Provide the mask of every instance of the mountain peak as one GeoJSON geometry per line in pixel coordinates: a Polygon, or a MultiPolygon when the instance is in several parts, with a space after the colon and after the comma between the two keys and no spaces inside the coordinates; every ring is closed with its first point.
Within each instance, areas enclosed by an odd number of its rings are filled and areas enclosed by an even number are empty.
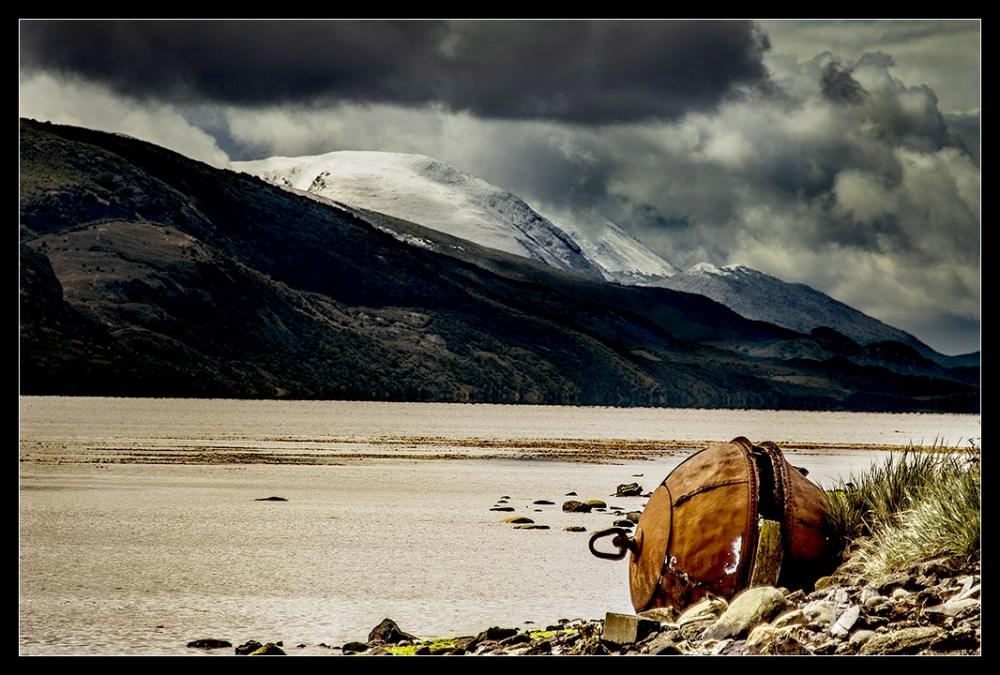
{"type": "MultiPolygon", "coordinates": [[[[805,285],[788,282],[737,263],[720,267],[706,262],[696,264],[683,273],[597,212],[575,212],[559,219],[559,225],[533,209],[519,197],[451,165],[424,155],[365,151],[337,151],[320,155],[294,158],[282,157],[233,164],[233,168],[255,174],[270,182],[359,209],[378,212],[504,252],[540,261],[555,268],[625,285],[663,287],[707,296],[744,316],[807,334],[818,326],[831,326],[861,344],[890,340],[908,343],[930,357],[939,356],[908,333],[891,327],[805,285]]],[[[401,234],[393,232],[400,240],[411,241],[401,234]]],[[[387,229],[385,225],[372,222],[377,227],[387,229]]]]}
{"type": "Polygon", "coordinates": [[[338,151],[320,155],[294,158],[276,157],[257,161],[232,163],[234,169],[257,175],[273,183],[339,202],[354,208],[374,211],[413,222],[484,246],[546,263],[557,269],[631,285],[646,285],[678,272],[675,268],[603,216],[591,212],[564,219],[558,225],[532,208],[519,197],[451,165],[424,155],[365,151],[338,151]]]}
{"type": "Polygon", "coordinates": [[[602,278],[599,267],[584,256],[571,237],[516,196],[455,167],[423,155],[361,151],[338,151],[312,157],[274,158],[233,164],[234,169],[251,173],[271,182],[342,203],[351,207],[373,211],[409,221],[501,251],[544,262],[556,268],[602,278]]]}

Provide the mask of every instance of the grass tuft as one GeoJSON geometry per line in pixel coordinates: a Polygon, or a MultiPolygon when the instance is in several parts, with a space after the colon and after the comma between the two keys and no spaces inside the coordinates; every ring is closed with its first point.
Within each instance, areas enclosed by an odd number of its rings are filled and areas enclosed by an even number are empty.
{"type": "Polygon", "coordinates": [[[956,556],[972,560],[979,557],[981,524],[980,449],[974,445],[966,449],[933,448],[929,451],[918,451],[911,447],[902,453],[895,453],[858,476],[853,475],[828,492],[830,507],[828,515],[831,524],[853,552],[849,566],[869,578],[899,569],[915,562],[942,555],[956,556]]]}

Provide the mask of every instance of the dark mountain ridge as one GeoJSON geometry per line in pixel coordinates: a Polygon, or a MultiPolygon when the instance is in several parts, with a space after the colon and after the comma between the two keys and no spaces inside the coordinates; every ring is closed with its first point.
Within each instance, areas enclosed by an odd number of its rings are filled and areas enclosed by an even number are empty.
{"type": "Polygon", "coordinates": [[[940,354],[911,334],[888,325],[803,284],[790,283],[753,269],[738,265],[721,268],[703,264],[657,282],[656,286],[705,295],[716,300],[745,317],[768,322],[807,334],[815,328],[831,327],[861,345],[868,345],[879,342],[896,342],[910,346],[922,356],[946,368],[964,365],[978,365],[979,353],[955,356],[940,354]]]}
{"type": "Polygon", "coordinates": [[[21,120],[21,393],[26,394],[269,397],[757,408],[978,411],[978,382],[947,369],[895,372],[888,367],[923,357],[890,349],[857,364],[862,355],[815,349],[811,360],[759,354],[768,345],[806,343],[813,337],[746,319],[705,297],[662,289],[620,286],[536,266],[462,245],[461,256],[407,245],[353,214],[282,190],[251,176],[216,169],[135,139],[76,128],[21,120]]]}

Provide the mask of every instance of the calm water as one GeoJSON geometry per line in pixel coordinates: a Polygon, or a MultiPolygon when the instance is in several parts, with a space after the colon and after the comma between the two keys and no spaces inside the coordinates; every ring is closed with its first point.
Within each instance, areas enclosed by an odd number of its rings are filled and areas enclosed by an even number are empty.
{"type": "Polygon", "coordinates": [[[519,440],[562,439],[647,439],[663,441],[725,441],[739,435],[802,447],[787,454],[821,484],[863,469],[882,454],[871,447],[925,442],[960,446],[980,437],[978,415],[901,415],[326,402],[269,402],[25,397],[20,400],[20,654],[187,654],[189,640],[214,636],[233,642],[282,640],[291,654],[338,653],[318,646],[367,639],[368,631],[387,616],[418,636],[473,634],[491,625],[544,625],[565,618],[602,618],[607,611],[630,612],[626,564],[597,560],[587,551],[587,534],[562,531],[569,524],[593,530],[611,526],[611,513],[563,514],[559,507],[569,491],[630,510],[641,509],[642,498],[609,498],[618,484],[636,481],[652,490],[692,449],[656,455],[652,460],[599,464],[520,459],[519,440]],[[505,495],[515,510],[551,527],[548,531],[516,530],[499,520],[512,514],[489,511],[505,495]],[[215,458],[244,456],[266,456],[269,463],[212,463],[215,458]],[[443,452],[469,458],[461,461],[416,458],[443,452]],[[268,496],[283,496],[287,502],[254,501],[268,496]],[[469,439],[503,441],[480,446],[469,439]]]}

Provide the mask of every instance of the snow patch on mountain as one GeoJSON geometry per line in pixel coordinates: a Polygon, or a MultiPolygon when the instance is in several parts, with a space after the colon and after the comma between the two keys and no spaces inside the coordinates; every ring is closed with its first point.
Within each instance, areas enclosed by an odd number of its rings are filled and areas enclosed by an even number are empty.
{"type": "Polygon", "coordinates": [[[342,151],[307,157],[274,157],[262,160],[233,163],[233,169],[253,174],[270,182],[356,208],[379,212],[515,255],[539,260],[564,271],[575,271],[626,285],[650,285],[679,271],[608,219],[594,212],[559,216],[557,223],[541,215],[516,196],[449,165],[422,155],[379,152],[342,151]]]}
{"type": "Polygon", "coordinates": [[[820,326],[830,327],[861,344],[893,340],[929,349],[910,334],[881,322],[804,284],[786,282],[765,273],[740,265],[719,267],[706,263],[698,263],[682,273],[657,282],[653,285],[706,296],[728,307],[746,318],[763,321],[804,333],[820,326]]]}
{"type": "Polygon", "coordinates": [[[357,208],[380,212],[511,254],[541,261],[555,268],[603,278],[601,268],[585,256],[574,240],[553,223],[536,212],[518,197],[456,168],[422,155],[378,152],[340,151],[317,156],[291,158],[279,157],[233,164],[234,169],[256,175],[273,183],[327,198],[357,208]]]}
{"type": "Polygon", "coordinates": [[[657,282],[679,273],[678,269],[652,251],[609,219],[595,212],[583,212],[557,218],[560,228],[572,237],[586,257],[600,267],[606,280],[626,285],[653,285],[657,282]]]}

